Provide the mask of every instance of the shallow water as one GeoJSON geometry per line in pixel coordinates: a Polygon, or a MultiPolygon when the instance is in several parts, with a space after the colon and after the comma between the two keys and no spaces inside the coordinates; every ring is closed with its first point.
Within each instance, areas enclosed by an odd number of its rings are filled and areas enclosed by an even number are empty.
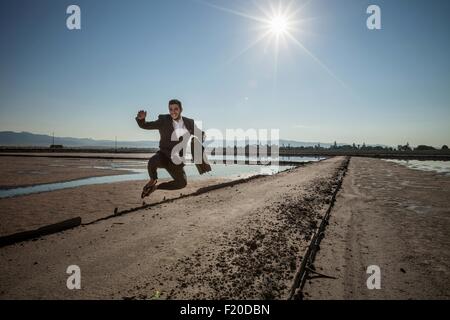
{"type": "MultiPolygon", "coordinates": [[[[46,192],[89,185],[112,183],[127,181],[148,180],[148,173],[146,167],[146,162],[135,161],[135,162],[128,161],[124,162],[114,162],[108,167],[93,167],[99,169],[109,169],[129,171],[131,173],[98,177],[93,177],[62,182],[35,185],[27,187],[23,187],[5,190],[0,190],[0,199],[36,193],[46,192]]],[[[185,166],[186,175],[192,179],[224,178],[231,179],[239,179],[259,174],[264,174],[269,175],[292,168],[292,166],[273,166],[247,165],[231,164],[233,165],[217,164],[212,165],[212,172],[200,175],[194,165],[190,164],[185,166]]],[[[171,177],[166,170],[158,170],[158,178],[162,179],[171,177]]]]}
{"type": "Polygon", "coordinates": [[[427,171],[431,171],[445,174],[446,175],[450,175],[450,161],[427,160],[423,161],[419,160],[407,160],[387,159],[383,159],[386,161],[392,162],[403,165],[409,168],[416,170],[427,171]]]}
{"type": "MultiPolygon", "coordinates": [[[[230,155],[225,156],[221,155],[209,155],[207,160],[214,161],[218,161],[223,160],[228,161],[232,161],[236,160],[240,162],[249,161],[254,161],[258,160],[265,164],[265,162],[274,161],[278,160],[279,162],[284,161],[304,163],[305,162],[318,161],[326,159],[325,157],[321,157],[317,156],[316,157],[306,156],[282,156],[274,158],[268,157],[247,157],[243,155],[236,155],[238,156],[230,155]]],[[[186,159],[191,159],[188,155],[186,159]]]]}
{"type": "MultiPolygon", "coordinates": [[[[129,172],[124,174],[85,178],[76,180],[53,183],[40,184],[27,187],[22,187],[4,190],[0,190],[0,199],[36,193],[46,192],[89,185],[113,183],[127,181],[148,180],[147,164],[147,160],[143,159],[142,161],[130,160],[114,160],[107,166],[80,166],[80,168],[92,168],[110,170],[123,170],[129,172]]],[[[193,164],[187,164],[185,167],[186,175],[191,179],[199,180],[213,178],[224,178],[234,180],[248,177],[259,174],[271,175],[291,168],[294,166],[279,166],[243,164],[212,164],[212,171],[203,175],[199,175],[197,170],[193,164]]],[[[308,157],[294,156],[292,157],[279,157],[279,161],[289,161],[301,163],[319,161],[325,159],[324,157],[308,157]]],[[[251,160],[256,160],[256,158],[251,158],[243,156],[227,156],[225,157],[216,155],[209,158],[213,163],[216,160],[236,160],[240,161],[251,160]]],[[[171,178],[166,170],[158,170],[158,179],[171,178]]],[[[258,160],[262,161],[267,160],[261,157],[258,160]]],[[[59,164],[57,165],[53,164],[52,166],[65,166],[59,164]]]]}

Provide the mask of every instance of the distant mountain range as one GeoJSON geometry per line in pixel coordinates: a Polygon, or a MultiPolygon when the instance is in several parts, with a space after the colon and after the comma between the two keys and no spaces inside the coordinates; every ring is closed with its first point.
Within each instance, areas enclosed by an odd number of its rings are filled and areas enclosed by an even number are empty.
{"type": "MultiPolygon", "coordinates": [[[[22,132],[2,131],[0,134],[0,146],[24,146],[47,147],[53,143],[53,137],[49,135],[39,134],[35,134],[27,132],[22,132]]],[[[68,147],[103,148],[101,147],[108,148],[115,147],[115,140],[97,140],[89,138],[59,137],[54,136],[54,144],[61,145],[68,147]]],[[[159,144],[157,141],[152,141],[117,141],[117,148],[157,148],[159,144]]]]}
{"type": "MultiPolygon", "coordinates": [[[[22,132],[2,131],[0,134],[0,146],[20,146],[49,147],[53,142],[53,137],[49,135],[39,134],[35,134],[27,132],[22,132]]],[[[97,140],[89,138],[59,137],[54,137],[54,143],[58,145],[63,145],[64,147],[105,148],[115,147],[115,140],[97,140]]],[[[156,141],[147,140],[145,141],[117,141],[117,148],[157,148],[160,142],[156,141]]],[[[318,142],[303,142],[291,140],[286,140],[280,139],[280,145],[295,147],[305,146],[305,147],[318,145],[318,142]]],[[[329,147],[331,143],[319,143],[323,147],[329,147]]],[[[223,145],[223,143],[215,142],[212,146],[218,146],[223,145]]],[[[227,141],[227,146],[232,146],[234,141],[227,141]]],[[[257,141],[248,141],[253,144],[257,141]]],[[[243,145],[239,141],[237,145],[243,145]]]]}

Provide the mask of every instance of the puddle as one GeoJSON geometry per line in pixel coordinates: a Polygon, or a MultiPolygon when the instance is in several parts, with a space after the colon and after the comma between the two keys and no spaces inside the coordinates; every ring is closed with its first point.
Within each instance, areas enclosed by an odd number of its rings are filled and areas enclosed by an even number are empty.
{"type": "Polygon", "coordinates": [[[450,176],[450,161],[427,160],[422,161],[420,160],[407,160],[387,159],[383,159],[386,161],[393,162],[407,167],[411,169],[423,171],[429,171],[446,174],[450,176]]]}

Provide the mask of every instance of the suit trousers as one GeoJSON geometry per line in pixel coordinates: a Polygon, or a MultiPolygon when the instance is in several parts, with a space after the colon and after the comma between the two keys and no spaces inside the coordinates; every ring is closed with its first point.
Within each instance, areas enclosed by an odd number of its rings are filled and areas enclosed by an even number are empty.
{"type": "Polygon", "coordinates": [[[170,175],[174,179],[171,181],[162,183],[157,186],[158,189],[171,190],[175,190],[184,188],[187,184],[187,179],[186,174],[184,170],[184,164],[177,165],[172,162],[166,155],[158,151],[154,156],[149,159],[148,164],[148,170],[150,178],[154,179],[158,179],[157,173],[157,169],[160,168],[166,169],[170,175]]]}

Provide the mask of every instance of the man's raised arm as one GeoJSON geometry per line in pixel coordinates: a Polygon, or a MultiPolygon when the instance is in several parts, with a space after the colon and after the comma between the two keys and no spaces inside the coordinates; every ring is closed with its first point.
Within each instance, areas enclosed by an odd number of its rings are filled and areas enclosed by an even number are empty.
{"type": "Polygon", "coordinates": [[[159,129],[160,127],[160,121],[159,119],[155,121],[146,122],[145,119],[147,114],[146,111],[140,110],[135,118],[139,127],[143,129],[152,130],[159,129]]]}

